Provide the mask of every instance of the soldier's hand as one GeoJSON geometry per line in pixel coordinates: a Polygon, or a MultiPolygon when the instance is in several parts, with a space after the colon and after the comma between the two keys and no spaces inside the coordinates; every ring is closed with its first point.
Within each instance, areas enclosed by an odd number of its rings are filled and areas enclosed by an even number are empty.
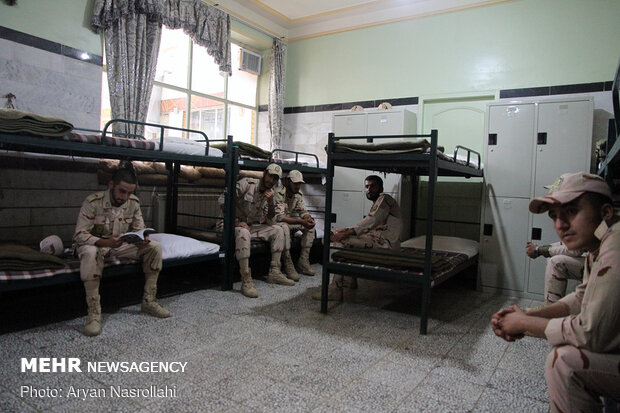
{"type": "Polygon", "coordinates": [[[101,238],[94,244],[98,247],[113,248],[117,248],[121,246],[124,242],[123,240],[115,236],[113,236],[109,238],[101,238]]]}
{"type": "Polygon", "coordinates": [[[274,198],[274,193],[272,189],[267,189],[266,191],[265,189],[264,195],[268,202],[268,203],[273,204],[274,198]]]}
{"type": "Polygon", "coordinates": [[[536,250],[537,246],[537,244],[531,242],[527,242],[526,245],[526,254],[531,258],[536,258],[539,256],[539,252],[536,250]]]}
{"type": "Polygon", "coordinates": [[[303,220],[303,226],[308,229],[311,229],[315,227],[315,223],[314,219],[310,216],[306,216],[303,220]]]}
{"type": "Polygon", "coordinates": [[[240,221],[236,224],[236,227],[244,228],[248,230],[250,230],[250,228],[249,226],[246,222],[240,221]]]}

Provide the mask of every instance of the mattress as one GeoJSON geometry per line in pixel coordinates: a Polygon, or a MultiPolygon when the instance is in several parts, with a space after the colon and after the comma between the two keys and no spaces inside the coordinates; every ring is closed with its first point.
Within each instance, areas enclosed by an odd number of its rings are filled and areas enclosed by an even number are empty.
{"type": "MultiPolygon", "coordinates": [[[[201,156],[205,156],[206,143],[178,137],[165,137],[162,151],[166,152],[189,155],[201,156]]],[[[209,148],[207,156],[216,157],[223,157],[223,153],[222,150],[215,148],[212,144],[209,148]]],[[[154,150],[159,150],[160,146],[160,139],[153,139],[148,141],[154,145],[154,150]]]]}
{"type": "MultiPolygon", "coordinates": [[[[210,255],[219,253],[219,245],[182,236],[171,234],[159,233],[149,235],[152,240],[159,241],[162,245],[162,257],[164,260],[189,258],[189,257],[210,255]]],[[[51,277],[56,275],[79,272],[80,264],[79,259],[75,257],[70,257],[65,259],[65,267],[56,269],[48,269],[25,271],[0,271],[0,281],[24,280],[51,277]]],[[[104,262],[105,267],[123,264],[128,264],[135,263],[135,260],[125,259],[121,259],[117,257],[107,257],[104,262]]]]}

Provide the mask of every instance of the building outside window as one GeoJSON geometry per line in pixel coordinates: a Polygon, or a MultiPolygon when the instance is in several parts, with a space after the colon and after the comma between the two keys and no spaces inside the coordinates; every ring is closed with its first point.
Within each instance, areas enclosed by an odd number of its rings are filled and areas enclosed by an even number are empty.
{"type": "MultiPolygon", "coordinates": [[[[233,43],[231,47],[233,74],[229,76],[222,74],[205,48],[197,45],[181,30],[172,30],[163,28],[154,84],[148,109],[147,122],[199,130],[205,132],[209,139],[223,139],[228,135],[233,135],[234,140],[256,144],[257,96],[258,75],[239,70],[241,47],[233,43]]],[[[104,66],[102,85],[102,111],[101,118],[102,126],[111,118],[107,79],[104,66]]],[[[166,135],[180,136],[191,139],[200,139],[200,135],[183,133],[167,130],[166,135]]],[[[159,129],[147,127],[145,133],[147,138],[159,138],[159,129]]]]}

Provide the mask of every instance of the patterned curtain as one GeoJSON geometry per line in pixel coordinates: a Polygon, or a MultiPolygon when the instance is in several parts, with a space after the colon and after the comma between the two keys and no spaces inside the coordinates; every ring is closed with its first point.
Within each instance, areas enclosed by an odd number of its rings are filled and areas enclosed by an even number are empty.
{"type": "Polygon", "coordinates": [[[269,123],[271,134],[271,138],[270,142],[272,150],[282,148],[284,103],[285,87],[285,59],[286,45],[279,39],[274,39],[273,43],[270,70],[269,97],[268,111],[269,115],[269,123]]]}
{"type": "MultiPolygon", "coordinates": [[[[172,29],[182,28],[197,44],[204,46],[223,72],[231,74],[230,29],[230,16],[215,7],[210,7],[201,0],[95,0],[91,26],[96,33],[104,30],[112,118],[118,118],[145,122],[154,79],[161,34],[162,23],[172,29]]],[[[142,127],[123,128],[120,132],[140,134],[144,132],[142,127]]]]}

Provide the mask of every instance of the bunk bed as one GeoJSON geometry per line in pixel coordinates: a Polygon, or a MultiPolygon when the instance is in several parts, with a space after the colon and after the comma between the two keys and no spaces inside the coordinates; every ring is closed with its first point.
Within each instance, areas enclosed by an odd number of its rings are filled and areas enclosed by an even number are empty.
{"type": "MultiPolygon", "coordinates": [[[[321,165],[316,154],[280,149],[275,149],[270,152],[248,143],[234,141],[231,146],[237,149],[236,160],[233,164],[233,176],[240,178],[244,176],[258,178],[270,163],[275,163],[281,166],[284,172],[296,169],[303,173],[307,183],[322,184],[327,169],[321,165]]],[[[179,233],[196,239],[217,242],[222,238],[215,228],[215,221],[192,221],[191,225],[179,225],[175,227],[179,233]]],[[[320,223],[324,214],[324,210],[319,208],[309,208],[308,210],[317,221],[317,234],[313,244],[317,249],[321,246],[322,238],[322,227],[320,223]]],[[[253,260],[267,255],[270,250],[267,243],[261,240],[253,239],[251,245],[251,255],[253,260]]],[[[173,216],[181,218],[186,217],[196,217],[200,215],[195,212],[175,211],[173,216]]],[[[236,208],[227,208],[227,214],[233,214],[229,221],[234,223],[236,208]]],[[[293,247],[299,246],[299,238],[293,238],[293,247]]],[[[229,150],[221,144],[213,146],[222,149],[225,153],[229,150]]],[[[232,271],[227,275],[228,279],[232,280],[232,271]]],[[[233,285],[230,280],[228,286],[233,285]]]]}
{"type": "MultiPolygon", "coordinates": [[[[28,134],[28,129],[22,130],[16,128],[17,133],[9,133],[4,128],[0,135],[0,150],[69,156],[74,157],[124,159],[134,161],[163,162],[167,171],[165,217],[165,232],[174,234],[176,230],[180,170],[182,166],[207,167],[222,168],[225,172],[226,211],[235,211],[230,206],[234,204],[235,191],[229,189],[234,187],[237,157],[236,148],[232,146],[232,136],[223,141],[227,148],[226,153],[212,151],[211,145],[217,140],[210,140],[203,132],[194,130],[142,122],[114,119],[106,124],[102,132],[82,129],[85,133],[64,130],[54,136],[45,136],[28,134]],[[203,148],[198,152],[188,152],[173,144],[167,145],[168,139],[164,136],[169,133],[200,134],[203,148]],[[137,125],[159,129],[159,142],[148,141],[139,136],[111,132],[112,125],[124,125],[131,127],[137,125]]],[[[171,255],[164,259],[164,268],[202,262],[220,263],[222,289],[231,289],[231,255],[226,253],[234,240],[232,235],[234,218],[234,213],[224,215],[224,231],[219,248],[206,248],[206,244],[194,245],[197,249],[195,254],[171,255]]],[[[17,274],[12,280],[5,274],[3,282],[0,282],[0,292],[79,280],[79,264],[74,261],[58,271],[51,271],[48,278],[42,273],[28,274],[17,274]]],[[[113,262],[104,271],[104,276],[112,276],[139,271],[139,265],[131,263],[113,262]]],[[[172,240],[168,237],[165,242],[180,242],[180,238],[172,240]]]]}
{"type": "MultiPolygon", "coordinates": [[[[600,164],[598,170],[598,174],[605,179],[612,189],[612,193],[617,194],[620,189],[620,141],[618,138],[620,135],[620,62],[616,71],[612,87],[611,93],[614,118],[609,120],[608,134],[605,149],[605,158],[600,164]]],[[[619,200],[614,200],[616,207],[619,200]]]]}
{"type": "Polygon", "coordinates": [[[327,298],[330,273],[354,276],[374,280],[410,283],[422,288],[420,333],[426,335],[431,288],[450,278],[477,262],[477,254],[454,254],[448,251],[433,251],[434,196],[438,176],[462,177],[467,178],[484,176],[479,153],[458,145],[453,156],[446,155],[438,145],[438,131],[432,130],[430,134],[371,137],[361,136],[336,137],[333,133],[329,133],[327,151],[328,156],[325,219],[324,233],[329,235],[332,221],[332,195],[334,171],[335,166],[409,175],[413,177],[428,176],[428,193],[426,225],[424,248],[410,251],[380,251],[375,250],[337,249],[324,242],[323,255],[323,267],[321,293],[321,313],[327,313],[327,298]],[[368,144],[346,143],[349,139],[366,139],[368,144]],[[391,143],[380,143],[384,139],[391,139],[391,143]],[[393,264],[388,267],[385,262],[393,264]],[[337,250],[331,255],[333,249],[337,250]]]}

